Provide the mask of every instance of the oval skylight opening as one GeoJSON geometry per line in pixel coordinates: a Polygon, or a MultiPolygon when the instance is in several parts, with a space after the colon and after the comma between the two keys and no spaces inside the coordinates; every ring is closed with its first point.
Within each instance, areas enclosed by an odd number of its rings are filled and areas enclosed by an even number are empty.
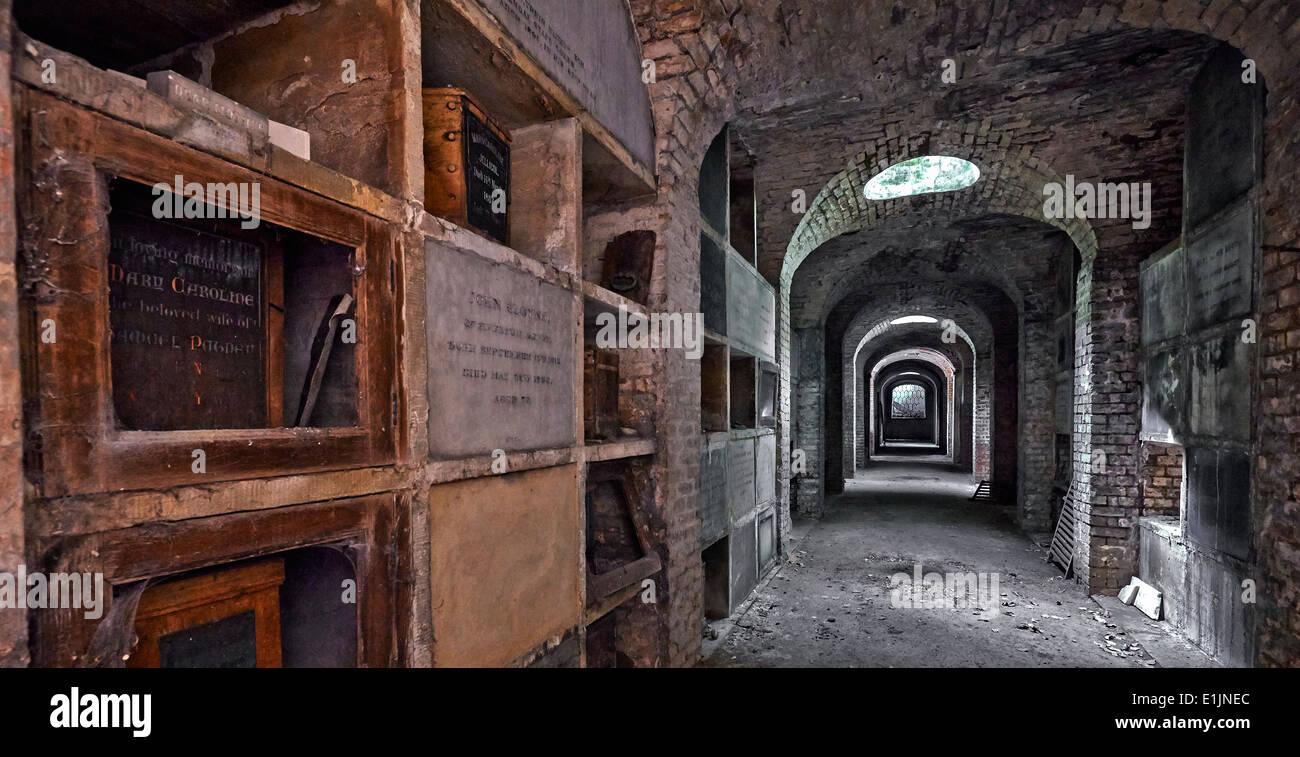
{"type": "Polygon", "coordinates": [[[866,198],[874,200],[884,200],[921,194],[953,191],[971,187],[980,177],[980,170],[976,165],[963,159],[947,156],[922,156],[898,163],[881,172],[867,182],[864,190],[866,198]]]}
{"type": "Polygon", "coordinates": [[[891,325],[920,324],[933,324],[938,323],[938,320],[932,317],[921,315],[913,315],[898,318],[891,321],[891,325]]]}

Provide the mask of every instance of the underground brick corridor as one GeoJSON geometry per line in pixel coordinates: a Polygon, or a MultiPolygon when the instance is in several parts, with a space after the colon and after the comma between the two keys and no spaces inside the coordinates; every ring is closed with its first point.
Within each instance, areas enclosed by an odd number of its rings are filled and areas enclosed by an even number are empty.
{"type": "Polygon", "coordinates": [[[714,677],[721,668],[1104,668],[1137,678],[1300,667],[1300,36],[1300,3],[1292,0],[296,0],[0,0],[0,668],[679,668],[714,677]]]}
{"type": "Polygon", "coordinates": [[[970,501],[975,485],[968,476],[943,463],[884,463],[847,485],[821,519],[796,526],[790,557],[763,582],[702,664],[708,667],[1095,667],[1132,666],[1211,667],[1210,657],[1137,611],[1114,602],[1099,603],[1045,562],[1045,551],[1020,531],[1004,512],[970,501]],[[901,573],[911,582],[918,564],[923,574],[981,573],[1000,577],[990,590],[934,592],[934,606],[896,606],[890,592],[905,583],[890,580],[901,573]]]}

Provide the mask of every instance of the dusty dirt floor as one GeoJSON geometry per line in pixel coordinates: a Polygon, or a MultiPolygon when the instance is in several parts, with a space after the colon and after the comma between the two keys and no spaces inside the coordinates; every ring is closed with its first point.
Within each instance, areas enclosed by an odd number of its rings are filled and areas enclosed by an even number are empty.
{"type": "Polygon", "coordinates": [[[881,463],[849,484],[820,520],[797,524],[790,555],[763,581],[748,603],[728,620],[715,622],[706,634],[704,667],[1211,667],[1212,660],[1133,608],[1111,603],[1112,613],[1045,560],[1046,550],[1017,529],[1001,507],[968,500],[975,487],[969,476],[940,463],[881,463]],[[926,573],[985,573],[985,592],[926,593],[920,607],[893,606],[890,577],[901,572],[914,577],[917,562],[926,573]],[[992,573],[997,575],[997,591],[991,591],[992,573]]]}

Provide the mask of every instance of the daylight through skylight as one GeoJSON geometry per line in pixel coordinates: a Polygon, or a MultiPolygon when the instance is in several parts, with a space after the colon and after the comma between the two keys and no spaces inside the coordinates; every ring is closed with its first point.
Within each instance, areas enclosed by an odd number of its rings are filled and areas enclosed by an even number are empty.
{"type": "Polygon", "coordinates": [[[944,156],[923,156],[898,163],[881,172],[867,182],[864,192],[867,199],[882,200],[921,194],[952,191],[966,188],[974,184],[980,177],[980,170],[975,164],[959,158],[944,156]]]}

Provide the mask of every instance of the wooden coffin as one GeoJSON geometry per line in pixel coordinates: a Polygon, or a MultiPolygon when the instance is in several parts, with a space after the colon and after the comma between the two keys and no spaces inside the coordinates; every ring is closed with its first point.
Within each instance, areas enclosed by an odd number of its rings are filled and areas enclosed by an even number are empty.
{"type": "Polygon", "coordinates": [[[510,149],[511,137],[506,129],[486,114],[465,90],[457,88],[432,88],[423,90],[425,181],[425,207],[428,212],[504,244],[509,244],[510,149]]]}

